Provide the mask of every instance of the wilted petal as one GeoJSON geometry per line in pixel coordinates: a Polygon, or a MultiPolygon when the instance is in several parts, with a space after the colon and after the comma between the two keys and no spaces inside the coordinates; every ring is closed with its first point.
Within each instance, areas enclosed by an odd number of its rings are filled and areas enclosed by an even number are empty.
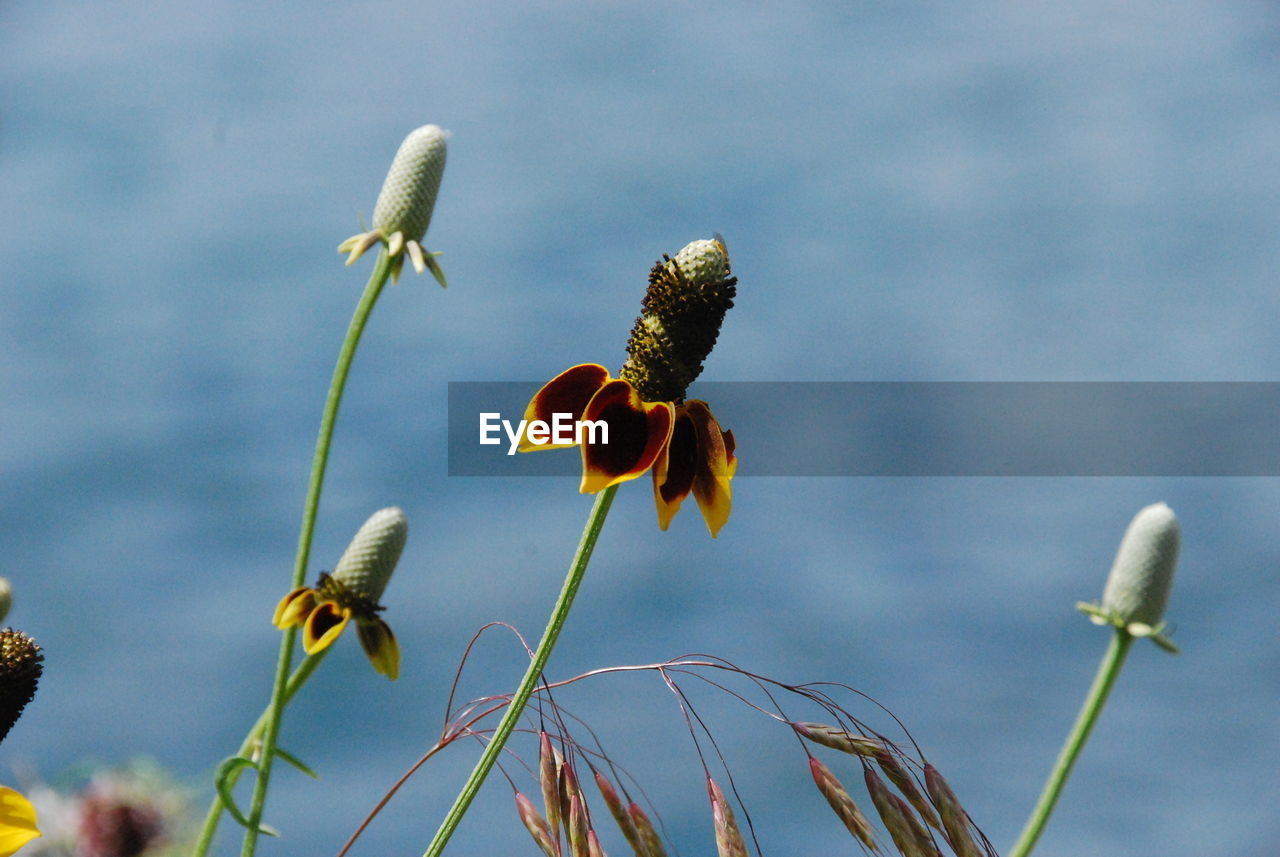
{"type": "MultiPolygon", "coordinates": [[[[580,364],[562,372],[542,387],[531,400],[524,414],[526,425],[539,420],[551,426],[556,413],[571,414],[574,421],[580,420],[593,396],[611,380],[607,368],[598,364],[580,364]]],[[[532,444],[523,435],[518,448],[521,452],[543,449],[565,448],[577,444],[532,444]]]]}
{"type": "Polygon", "coordinates": [[[605,488],[637,477],[653,466],[671,439],[674,420],[674,408],[669,402],[643,403],[633,387],[625,381],[615,380],[607,383],[593,396],[582,416],[583,420],[604,422],[607,427],[607,443],[584,443],[582,447],[583,475],[580,493],[595,493],[605,488]]]}
{"type": "Polygon", "coordinates": [[[370,621],[361,621],[357,623],[357,631],[362,647],[376,671],[394,681],[398,676],[400,656],[397,642],[392,631],[385,621],[379,618],[370,621]]]}
{"type": "Polygon", "coordinates": [[[334,601],[324,601],[312,610],[304,625],[303,641],[304,649],[309,656],[326,649],[342,632],[352,617],[352,609],[341,607],[334,601]]]}

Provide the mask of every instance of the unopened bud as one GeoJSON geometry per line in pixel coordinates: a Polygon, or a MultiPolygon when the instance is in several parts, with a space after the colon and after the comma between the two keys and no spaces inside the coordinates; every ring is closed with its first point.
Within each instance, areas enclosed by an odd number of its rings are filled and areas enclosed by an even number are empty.
{"type": "Polygon", "coordinates": [[[1123,537],[1104,589],[1101,607],[1084,604],[1079,606],[1095,623],[1113,625],[1135,636],[1150,636],[1163,647],[1176,651],[1175,647],[1160,635],[1163,625],[1163,617],[1171,590],[1180,548],[1180,528],[1173,510],[1164,503],[1157,503],[1140,510],[1130,523],[1123,537]]]}
{"type": "Polygon", "coordinates": [[[375,603],[379,600],[398,562],[407,539],[408,527],[406,515],[397,507],[390,507],[377,511],[362,525],[336,565],[332,577],[346,588],[375,603]]]}
{"type": "Polygon", "coordinates": [[[8,579],[0,577],[0,621],[4,620],[8,614],[12,606],[12,588],[8,579]]]}
{"type": "Polygon", "coordinates": [[[447,152],[447,133],[437,125],[425,125],[411,132],[399,147],[375,205],[373,227],[389,239],[397,233],[402,233],[404,241],[421,241],[429,225],[445,165],[447,152]]]}

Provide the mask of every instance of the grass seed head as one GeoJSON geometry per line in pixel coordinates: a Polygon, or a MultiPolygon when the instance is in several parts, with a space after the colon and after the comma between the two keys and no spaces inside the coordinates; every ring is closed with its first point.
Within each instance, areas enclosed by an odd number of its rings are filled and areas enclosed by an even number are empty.
{"type": "Polygon", "coordinates": [[[938,808],[947,841],[958,857],[983,857],[983,850],[979,849],[970,832],[970,822],[967,814],[950,788],[939,772],[933,766],[926,763],[924,770],[926,788],[934,804],[938,808]]]}
{"type": "Polygon", "coordinates": [[[886,749],[885,743],[879,739],[853,733],[829,725],[807,722],[798,722],[791,725],[802,736],[816,743],[850,754],[865,757],[874,757],[886,749]]]}
{"type": "Polygon", "coordinates": [[[880,751],[875,756],[876,762],[884,773],[906,798],[928,825],[941,831],[941,825],[933,808],[918,788],[916,781],[896,757],[887,751],[880,751]]]}
{"type": "Polygon", "coordinates": [[[574,794],[570,801],[568,816],[568,824],[569,830],[568,837],[571,857],[589,857],[588,828],[588,822],[585,806],[581,794],[574,794]]]}
{"type": "Polygon", "coordinates": [[[637,849],[637,857],[667,857],[667,853],[660,837],[648,816],[637,803],[631,802],[628,806],[628,813],[635,828],[641,849],[637,849]]]}
{"type": "Polygon", "coordinates": [[[552,744],[548,734],[544,730],[540,734],[539,780],[544,806],[550,828],[558,845],[562,820],[562,798],[560,793],[559,760],[557,752],[552,744]]]}
{"type": "Polygon", "coordinates": [[[546,857],[560,857],[559,844],[556,837],[552,836],[552,829],[530,800],[517,790],[515,796],[518,812],[521,821],[533,838],[535,842],[546,857]]]}
{"type": "Polygon", "coordinates": [[[622,802],[617,792],[605,776],[597,770],[594,777],[598,788],[610,812],[633,851],[638,855],[642,854],[642,846],[638,834],[626,807],[622,802]]]}
{"type": "Polygon", "coordinates": [[[810,757],[811,772],[816,785],[833,810],[852,835],[857,839],[873,854],[880,853],[874,839],[874,831],[869,821],[858,807],[837,777],[818,759],[810,757]]]}
{"type": "Polygon", "coordinates": [[[708,778],[708,789],[712,808],[716,842],[719,857],[748,857],[749,853],[731,807],[720,788],[712,779],[708,778]]]}

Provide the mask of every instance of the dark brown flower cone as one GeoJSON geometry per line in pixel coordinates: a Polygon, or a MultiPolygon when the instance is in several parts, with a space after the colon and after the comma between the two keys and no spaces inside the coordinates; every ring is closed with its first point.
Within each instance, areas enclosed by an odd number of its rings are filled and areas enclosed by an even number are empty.
{"type": "Polygon", "coordinates": [[[22,632],[7,628],[0,632],[0,742],[6,736],[17,721],[28,703],[33,699],[42,670],[43,655],[40,648],[31,637],[22,632]]]}

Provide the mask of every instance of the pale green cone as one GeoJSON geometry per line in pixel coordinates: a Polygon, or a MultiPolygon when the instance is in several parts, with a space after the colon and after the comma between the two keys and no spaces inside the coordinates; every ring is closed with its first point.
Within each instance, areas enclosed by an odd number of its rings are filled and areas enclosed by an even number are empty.
{"type": "Polygon", "coordinates": [[[448,285],[434,253],[423,249],[421,242],[430,223],[446,161],[448,132],[435,125],[425,125],[411,132],[400,145],[376,202],[372,230],[349,237],[338,246],[339,251],[348,254],[347,265],[351,264],[365,252],[379,243],[385,243],[388,255],[392,258],[392,279],[397,280],[407,255],[417,274],[429,269],[442,286],[448,285]]]}
{"type": "Polygon", "coordinates": [[[693,241],[680,250],[672,260],[687,282],[698,287],[720,283],[728,277],[730,269],[729,260],[723,240],[718,236],[714,239],[706,239],[693,241]]]}
{"type": "Polygon", "coordinates": [[[1096,623],[1113,625],[1135,636],[1150,636],[1163,647],[1176,650],[1171,643],[1159,634],[1164,628],[1163,618],[1170,594],[1180,549],[1180,527],[1174,511],[1163,502],[1144,507],[1133,519],[1123,537],[1105,587],[1101,607],[1085,604],[1079,605],[1096,623]]]}
{"type": "Polygon", "coordinates": [[[7,578],[0,577],[0,621],[3,621],[7,616],[12,606],[12,586],[7,578]]]}
{"type": "Polygon", "coordinates": [[[397,232],[402,233],[405,241],[421,241],[429,225],[444,169],[447,155],[446,132],[437,125],[425,125],[411,132],[399,147],[377,200],[374,211],[373,227],[389,239],[397,232]]]}
{"type": "Polygon", "coordinates": [[[407,518],[399,507],[388,507],[374,513],[360,528],[338,562],[331,576],[348,590],[354,592],[375,603],[379,602],[383,592],[398,562],[407,539],[408,529],[407,518]]]}

